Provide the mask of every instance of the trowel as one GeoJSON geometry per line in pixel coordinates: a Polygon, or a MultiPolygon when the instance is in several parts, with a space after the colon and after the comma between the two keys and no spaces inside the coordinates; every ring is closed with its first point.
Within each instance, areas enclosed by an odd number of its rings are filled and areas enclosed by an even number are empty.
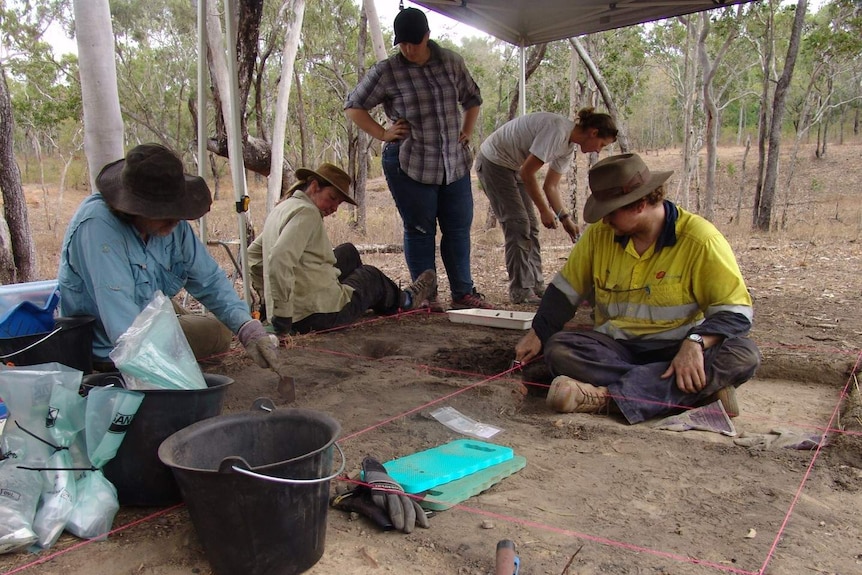
{"type": "Polygon", "coordinates": [[[295,378],[287,374],[287,366],[283,365],[272,369],[280,377],[277,385],[277,394],[281,400],[287,403],[293,403],[296,399],[295,378]]]}

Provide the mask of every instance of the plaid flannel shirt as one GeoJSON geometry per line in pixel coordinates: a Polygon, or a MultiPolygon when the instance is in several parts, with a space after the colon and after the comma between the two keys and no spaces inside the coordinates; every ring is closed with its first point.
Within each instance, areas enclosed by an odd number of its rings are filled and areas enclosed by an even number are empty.
{"type": "Polygon", "coordinates": [[[423,65],[412,64],[398,53],[372,67],[346,99],[345,109],[352,108],[370,110],[382,103],[385,114],[393,123],[402,118],[410,123],[410,135],[401,142],[399,157],[402,170],[411,178],[424,184],[449,184],[468,174],[472,164],[472,154],[468,145],[459,142],[463,111],[481,105],[482,101],[479,88],[468,71],[462,57],[453,51],[442,48],[433,41],[428,41],[432,57],[423,65]]]}

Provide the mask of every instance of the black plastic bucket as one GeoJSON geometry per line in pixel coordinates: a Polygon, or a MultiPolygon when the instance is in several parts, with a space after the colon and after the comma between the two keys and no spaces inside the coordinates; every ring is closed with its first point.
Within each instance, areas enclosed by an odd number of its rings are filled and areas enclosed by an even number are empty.
{"type": "Polygon", "coordinates": [[[15,337],[0,338],[0,361],[22,366],[53,362],[57,362],[81,371],[87,374],[92,372],[92,352],[93,330],[95,320],[94,316],[78,316],[56,318],[54,330],[47,332],[15,337]]]}
{"type": "MultiPolygon", "coordinates": [[[[203,374],[208,388],[197,390],[143,390],[144,398],[125,436],[115,457],[107,463],[103,469],[105,476],[116,486],[120,504],[132,506],[167,506],[182,502],[182,496],[170,468],[162,464],[158,456],[159,445],[168,436],[194,423],[221,414],[226,389],[234,380],[223,375],[203,374]]],[[[125,386],[120,372],[86,375],[82,382],[82,391],[86,394],[90,388],[111,385],[125,386]]]]}
{"type": "Polygon", "coordinates": [[[324,550],[330,481],[342,470],[332,473],[332,454],[341,425],[326,414],[306,409],[285,409],[265,413],[259,411],[218,416],[195,424],[172,435],[160,445],[159,454],[161,461],[173,469],[201,544],[216,575],[295,575],[308,570],[319,560],[324,550]]]}

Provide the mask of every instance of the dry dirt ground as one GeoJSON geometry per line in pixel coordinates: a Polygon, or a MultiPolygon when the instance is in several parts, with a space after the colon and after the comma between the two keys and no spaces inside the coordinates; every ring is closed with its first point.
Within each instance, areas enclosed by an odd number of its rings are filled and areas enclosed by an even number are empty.
{"type": "MultiPolygon", "coordinates": [[[[331,509],[329,513],[325,553],[311,575],[387,573],[483,575],[492,572],[495,542],[506,537],[516,542],[524,574],[851,574],[862,572],[862,445],[858,413],[842,419],[843,396],[855,388],[862,337],[859,276],[862,211],[858,186],[862,145],[832,145],[828,159],[816,160],[803,149],[787,202],[785,228],[766,235],[749,232],[750,200],[735,217],[742,149],[722,149],[716,223],[730,238],[754,298],[756,309],[754,336],[765,357],[758,375],[738,391],[742,415],[734,421],[738,433],[766,433],[778,427],[829,435],[825,447],[812,451],[746,448],[717,433],[657,431],[648,423],[630,427],[615,417],[551,413],[541,399],[519,394],[520,373],[507,371],[520,332],[450,323],[446,315],[424,313],[370,320],[345,330],[288,339],[282,352],[299,384],[295,406],[327,412],[339,421],[348,470],[355,470],[366,453],[385,461],[461,437],[428,416],[433,408],[448,405],[477,420],[503,429],[492,441],[509,446],[528,461],[524,469],[463,504],[432,517],[430,529],[407,534],[379,531],[364,519],[331,509]]],[[[114,525],[118,530],[102,542],[83,542],[65,534],[52,550],[0,556],[0,572],[34,574],[212,574],[184,507],[168,509],[121,508],[114,525]]],[[[273,374],[257,368],[237,350],[206,369],[236,379],[226,395],[225,412],[243,411],[260,395],[278,401],[273,374]]],[[[478,189],[473,264],[477,286],[499,305],[505,303],[505,274],[499,233],[482,231],[485,201],[478,189]]],[[[380,181],[370,197],[369,219],[379,230],[374,237],[357,238],[338,219],[330,224],[333,238],[371,244],[397,241],[397,216],[380,181]]],[[[45,277],[52,277],[59,240],[39,223],[46,196],[37,189],[28,197],[45,277]]],[[[546,276],[550,279],[568,253],[562,233],[543,231],[546,276]]],[[[369,255],[367,260],[401,281],[407,280],[401,255],[369,255]]],[[[231,201],[221,200],[213,214],[213,228],[229,239],[231,201]]],[[[678,168],[675,150],[648,155],[647,161],[656,169],[678,168]]],[[[66,191],[61,222],[84,193],[66,191]]],[[[574,323],[589,321],[583,310],[574,323]]],[[[345,482],[333,481],[333,491],[345,482]]]]}

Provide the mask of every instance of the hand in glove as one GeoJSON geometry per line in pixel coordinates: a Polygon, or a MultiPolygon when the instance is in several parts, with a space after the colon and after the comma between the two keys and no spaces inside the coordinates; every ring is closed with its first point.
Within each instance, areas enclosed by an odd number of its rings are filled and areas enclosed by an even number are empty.
{"type": "Polygon", "coordinates": [[[276,336],[269,334],[258,320],[251,320],[242,325],[237,335],[246,352],[255,362],[259,366],[263,368],[272,368],[277,370],[281,363],[279,359],[277,350],[278,346],[278,339],[276,336]]]}
{"type": "Polygon", "coordinates": [[[412,532],[416,524],[424,528],[429,528],[428,520],[423,510],[415,499],[408,497],[401,486],[390,477],[381,463],[371,457],[367,457],[363,460],[362,467],[365,481],[371,488],[371,498],[374,504],[386,512],[395,529],[408,533],[412,532]]]}

